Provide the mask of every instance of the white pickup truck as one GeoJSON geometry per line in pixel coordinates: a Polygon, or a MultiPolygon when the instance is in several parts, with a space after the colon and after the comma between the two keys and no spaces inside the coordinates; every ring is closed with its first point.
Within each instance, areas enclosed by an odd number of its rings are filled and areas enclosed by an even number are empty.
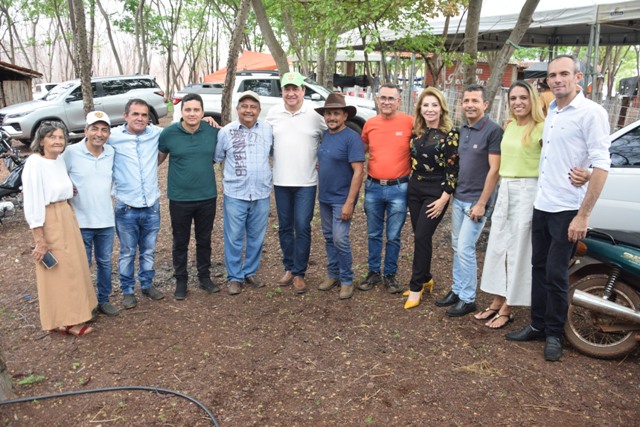
{"type": "MultiPolygon", "coordinates": [[[[274,105],[282,102],[280,82],[280,77],[276,71],[244,71],[237,73],[233,92],[232,105],[236,107],[238,94],[250,89],[261,96],[261,111],[260,118],[264,119],[269,109],[274,105]]],[[[218,87],[198,86],[192,85],[174,95],[173,101],[174,107],[173,121],[179,121],[181,117],[181,98],[188,93],[198,93],[203,97],[205,116],[210,116],[219,121],[221,117],[222,89],[218,87]]],[[[355,106],[357,110],[356,116],[346,124],[360,134],[366,120],[376,115],[375,106],[373,101],[355,97],[346,96],[346,104],[355,106]]],[[[310,79],[305,79],[305,99],[311,100],[319,106],[323,106],[326,99],[331,92],[310,79]]],[[[238,118],[234,107],[231,113],[233,119],[238,118]]]]}

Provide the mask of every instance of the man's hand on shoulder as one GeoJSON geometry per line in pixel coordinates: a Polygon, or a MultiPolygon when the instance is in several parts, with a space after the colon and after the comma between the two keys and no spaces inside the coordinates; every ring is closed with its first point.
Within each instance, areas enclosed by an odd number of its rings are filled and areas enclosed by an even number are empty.
{"type": "Polygon", "coordinates": [[[205,116],[202,120],[203,120],[209,124],[211,126],[215,128],[220,129],[221,127],[213,117],[209,116],[205,116]]]}

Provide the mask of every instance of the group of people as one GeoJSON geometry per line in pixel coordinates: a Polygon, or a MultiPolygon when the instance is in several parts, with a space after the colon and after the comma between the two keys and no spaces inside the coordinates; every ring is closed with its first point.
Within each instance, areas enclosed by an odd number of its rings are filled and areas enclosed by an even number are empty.
{"type": "Polygon", "coordinates": [[[339,299],[352,298],[356,286],[363,292],[383,283],[389,293],[405,293],[404,309],[419,307],[425,290],[433,291],[432,238],[449,205],[452,210],[453,282],[449,292],[435,302],[450,318],[470,314],[496,330],[513,321],[512,306],[531,306],[531,324],[521,331],[505,335],[510,340],[546,339],[545,359],[558,360],[562,354],[560,339],[568,305],[568,262],[576,241],[585,236],[589,215],[605,181],[609,165],[607,112],[574,90],[582,75],[574,58],[561,55],[549,63],[548,82],[555,96],[545,121],[541,100],[529,82],[517,81],[508,90],[510,117],[504,129],[485,114],[489,104],[483,85],[470,85],[463,90],[462,107],[465,120],[460,129],[455,129],[442,92],[430,86],[419,95],[413,116],[400,112],[401,94],[397,85],[381,84],[376,98],[379,114],[365,123],[361,136],[345,124],[357,113],[340,94],[331,94],[319,109],[305,99],[304,77],[296,72],[284,73],[281,84],[283,102],[271,108],[262,121],[260,97],[250,90],[239,95],[236,110],[238,119],[220,129],[212,119],[205,120],[202,99],[195,93],[182,98],[182,120],[162,129],[149,124],[149,107],[143,100],[131,99],[124,111],[125,124],[112,129],[107,114],[97,111],[88,114],[84,141],[66,149],[66,133],[54,123],[39,127],[24,173],[25,214],[33,235],[42,328],[77,335],[89,333],[93,307],[110,316],[119,312],[109,301],[114,233],[120,240],[118,267],[124,308],[136,307],[134,261],[139,252],[138,280],[143,294],[156,301],[165,295],[153,286],[155,241],[160,227],[158,165],[169,157],[167,185],[173,240],[172,254],[175,280],[175,300],[186,299],[188,287],[188,247],[193,223],[195,232],[198,285],[211,294],[221,288],[210,279],[212,230],[217,197],[213,162],[222,163],[224,200],[224,252],[228,294],[237,296],[245,286],[262,287],[258,274],[273,187],[284,273],[276,283],[302,295],[309,288],[305,279],[311,244],[311,227],[317,191],[328,268],[317,289],[325,292],[339,286],[339,299]],[[368,239],[368,274],[355,285],[349,231],[363,180],[368,239]],[[408,291],[396,279],[402,231],[408,210],[414,237],[413,264],[408,291]],[[489,216],[492,222],[480,289],[494,295],[490,306],[479,312],[476,306],[477,272],[476,242],[489,216]],[[97,300],[88,274],[93,252],[96,262],[97,300]],[[50,270],[40,262],[48,250],[59,260],[50,270]]]}

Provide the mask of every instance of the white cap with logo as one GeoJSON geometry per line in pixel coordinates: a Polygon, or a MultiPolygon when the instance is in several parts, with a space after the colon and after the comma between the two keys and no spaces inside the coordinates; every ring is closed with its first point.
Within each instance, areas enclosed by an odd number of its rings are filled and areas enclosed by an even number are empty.
{"type": "Polygon", "coordinates": [[[94,111],[87,114],[86,119],[86,125],[87,127],[95,123],[99,122],[103,122],[110,126],[111,126],[111,123],[109,117],[105,112],[99,111],[94,111]]]}

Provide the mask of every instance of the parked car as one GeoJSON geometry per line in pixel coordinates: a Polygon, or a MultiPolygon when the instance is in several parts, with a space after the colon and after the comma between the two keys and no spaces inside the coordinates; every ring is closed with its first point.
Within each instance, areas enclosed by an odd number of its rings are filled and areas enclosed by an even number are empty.
{"type": "MultiPolygon", "coordinates": [[[[277,71],[266,71],[243,71],[237,73],[233,93],[232,104],[235,108],[239,94],[247,90],[252,90],[261,96],[261,111],[260,118],[264,119],[268,111],[273,105],[282,102],[281,94],[280,79],[277,71]]],[[[357,97],[345,96],[346,104],[355,106],[357,110],[355,117],[346,123],[360,134],[366,120],[376,115],[375,106],[373,101],[357,97]]],[[[208,92],[194,91],[203,97],[205,115],[220,121],[222,106],[222,88],[211,88],[208,92]]],[[[305,98],[311,101],[318,106],[323,106],[324,102],[331,91],[321,86],[311,79],[305,79],[305,98]]],[[[174,95],[173,102],[175,106],[173,119],[178,122],[181,118],[181,100],[184,95],[191,92],[188,87],[174,95]]],[[[236,108],[231,109],[232,120],[237,118],[236,108]]]]}
{"type": "Polygon", "coordinates": [[[33,92],[33,100],[41,99],[42,98],[51,90],[59,84],[57,83],[40,83],[35,85],[33,92]]]}
{"type": "Polygon", "coordinates": [[[640,232],[640,120],[619,130],[611,135],[611,167],[605,184],[601,194],[591,214],[589,226],[594,228],[640,232]]]}
{"type": "MultiPolygon", "coordinates": [[[[71,139],[78,139],[82,137],[82,132],[85,125],[85,119],[80,80],[76,79],[59,84],[41,99],[8,106],[0,110],[0,126],[13,138],[27,144],[33,137],[40,124],[45,121],[54,121],[59,122],[67,128],[71,139]]],[[[124,122],[123,114],[126,103],[133,98],[141,98],[150,104],[150,119],[154,124],[158,123],[160,118],[166,116],[168,112],[164,97],[164,93],[158,85],[154,77],[149,75],[132,75],[128,76],[102,77],[91,78],[95,109],[108,113],[112,126],[118,125],[124,122]]]]}

